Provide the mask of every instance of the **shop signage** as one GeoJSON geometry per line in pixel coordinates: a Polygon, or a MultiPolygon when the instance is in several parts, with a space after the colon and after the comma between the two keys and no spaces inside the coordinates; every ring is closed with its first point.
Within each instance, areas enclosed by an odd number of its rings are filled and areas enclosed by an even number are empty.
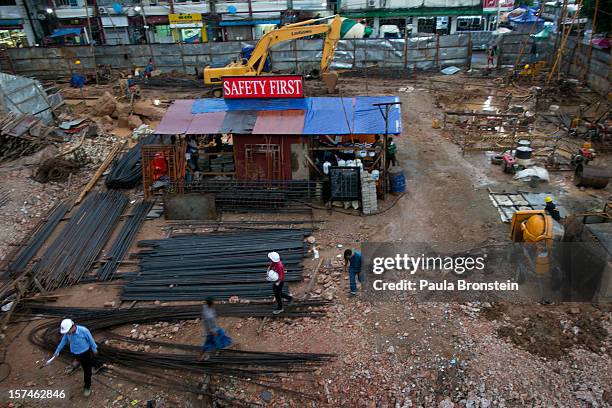
{"type": "Polygon", "coordinates": [[[193,13],[189,14],[168,14],[168,20],[171,28],[190,27],[202,27],[202,15],[198,13],[193,13]]]}
{"type": "Polygon", "coordinates": [[[257,77],[249,76],[233,76],[223,77],[223,87],[224,97],[229,99],[242,98],[303,98],[303,77],[300,75],[280,75],[278,76],[261,76],[257,77]]]}
{"type": "Polygon", "coordinates": [[[511,11],[514,7],[514,0],[483,0],[483,12],[487,13],[496,12],[498,11],[498,5],[501,12],[511,11]]]}

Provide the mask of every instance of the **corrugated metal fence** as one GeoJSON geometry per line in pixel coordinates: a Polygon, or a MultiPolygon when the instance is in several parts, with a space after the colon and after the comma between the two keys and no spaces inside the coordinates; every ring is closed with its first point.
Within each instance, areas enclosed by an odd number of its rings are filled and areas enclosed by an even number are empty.
{"type": "MultiPolygon", "coordinates": [[[[93,47],[93,55],[91,47],[33,48],[10,49],[9,54],[16,72],[22,75],[50,78],[61,76],[68,76],[71,72],[90,71],[94,69],[94,57],[96,65],[107,64],[116,69],[128,69],[133,66],[144,67],[149,58],[153,58],[157,68],[164,72],[174,70],[186,73],[194,73],[196,68],[200,70],[207,65],[216,66],[223,66],[239,56],[241,49],[252,42],[235,42],[192,44],[107,45],[93,47]],[[81,61],[80,65],[75,65],[75,60],[81,61]]],[[[340,40],[333,62],[333,68],[342,69],[349,69],[375,65],[382,68],[403,68],[417,70],[438,69],[453,65],[461,67],[470,67],[472,43],[470,34],[455,34],[457,35],[418,37],[403,39],[374,39],[340,40]]],[[[276,46],[271,53],[272,64],[275,72],[283,72],[308,73],[319,66],[323,44],[321,39],[293,41],[276,46]]]]}

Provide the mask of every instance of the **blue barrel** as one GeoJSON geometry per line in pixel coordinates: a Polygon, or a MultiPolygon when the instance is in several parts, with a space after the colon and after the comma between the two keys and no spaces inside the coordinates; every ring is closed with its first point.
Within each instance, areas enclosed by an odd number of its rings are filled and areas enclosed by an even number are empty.
{"type": "Polygon", "coordinates": [[[401,193],[405,192],[406,186],[406,181],[404,173],[402,170],[394,170],[389,172],[390,190],[393,193],[401,193]]]}

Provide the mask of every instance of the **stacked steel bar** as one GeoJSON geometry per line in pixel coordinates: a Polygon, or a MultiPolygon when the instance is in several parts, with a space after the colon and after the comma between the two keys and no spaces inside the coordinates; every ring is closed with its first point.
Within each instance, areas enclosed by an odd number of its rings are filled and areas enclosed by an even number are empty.
{"type": "MultiPolygon", "coordinates": [[[[152,322],[164,321],[170,318],[177,320],[189,320],[201,317],[202,306],[198,304],[193,304],[177,306],[151,306],[121,309],[66,307],[32,302],[24,305],[29,314],[67,318],[78,320],[95,318],[96,320],[107,319],[117,322],[136,323],[142,324],[152,322]]],[[[272,317],[273,304],[269,302],[252,302],[248,303],[216,303],[215,308],[219,316],[232,317],[272,317]]],[[[282,318],[290,318],[301,317],[318,318],[326,315],[322,308],[330,305],[330,302],[322,300],[308,300],[295,302],[282,314],[282,318]]]]}
{"type": "Polygon", "coordinates": [[[107,241],[128,202],[127,198],[117,191],[102,192],[92,193],[71,217],[56,239],[52,242],[33,269],[34,274],[38,277],[46,290],[52,290],[64,286],[75,284],[91,267],[107,241]]]}
{"type": "Polygon", "coordinates": [[[107,187],[113,189],[127,189],[132,188],[139,184],[142,180],[142,171],[141,162],[142,150],[141,148],[143,144],[148,144],[153,142],[155,136],[149,135],[131,149],[120,158],[115,161],[105,181],[107,187]]]}
{"type": "MultiPolygon", "coordinates": [[[[185,378],[180,378],[176,381],[166,373],[160,373],[158,369],[177,370],[198,375],[207,374],[223,377],[228,380],[238,380],[283,392],[287,392],[299,397],[312,399],[317,397],[283,387],[275,376],[290,373],[312,372],[323,364],[333,360],[336,356],[329,354],[282,352],[260,352],[237,350],[222,350],[205,361],[198,361],[197,356],[201,350],[200,346],[174,342],[170,343],[147,340],[140,341],[112,333],[106,336],[112,341],[99,342],[98,351],[101,361],[112,363],[116,368],[132,370],[139,374],[144,374],[144,378],[155,378],[155,385],[193,392],[198,392],[196,384],[185,378]],[[167,350],[176,350],[176,353],[162,352],[138,352],[120,348],[114,341],[160,346],[167,350]]],[[[79,318],[79,323],[96,332],[127,324],[182,320],[184,315],[179,308],[173,308],[175,312],[168,310],[164,315],[140,313],[133,308],[126,313],[119,310],[115,316],[107,314],[79,318]]],[[[52,352],[59,341],[58,322],[53,321],[36,327],[29,335],[29,340],[36,345],[52,352]]],[[[133,381],[141,379],[138,375],[130,377],[133,381]]]]}
{"type": "Polygon", "coordinates": [[[142,201],[134,208],[130,217],[126,220],[124,224],[112,245],[107,255],[108,258],[102,267],[97,270],[97,278],[100,280],[108,280],[112,279],[121,261],[132,244],[134,239],[146,217],[146,216],[151,209],[154,203],[153,201],[142,201]]]}
{"type": "Polygon", "coordinates": [[[25,245],[14,259],[14,260],[9,263],[8,270],[11,275],[14,275],[24,270],[52,233],[68,211],[70,207],[66,202],[57,205],[52,211],[44,223],[40,225],[25,245]]]}
{"type": "Polygon", "coordinates": [[[321,183],[305,180],[211,180],[206,179],[196,182],[179,182],[171,183],[166,188],[166,192],[170,194],[181,191],[188,193],[214,193],[216,209],[224,211],[260,211],[264,210],[290,212],[303,212],[310,209],[304,206],[295,209],[287,206],[313,199],[321,198],[323,189],[321,183]]]}
{"type": "Polygon", "coordinates": [[[271,296],[271,288],[269,283],[265,281],[266,269],[269,263],[267,252],[275,251],[280,254],[285,270],[285,282],[302,281],[303,258],[307,249],[303,240],[304,232],[300,230],[262,230],[245,232],[217,233],[197,235],[181,235],[167,239],[140,241],[139,246],[153,247],[139,252],[136,256],[140,258],[140,273],[124,286],[122,300],[204,300],[208,295],[223,300],[235,295],[241,298],[266,298],[271,296]]]}

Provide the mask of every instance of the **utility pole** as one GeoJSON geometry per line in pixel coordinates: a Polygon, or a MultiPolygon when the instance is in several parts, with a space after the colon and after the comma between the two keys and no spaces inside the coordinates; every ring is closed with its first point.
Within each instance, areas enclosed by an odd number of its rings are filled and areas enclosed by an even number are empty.
{"type": "Polygon", "coordinates": [[[90,0],[86,0],[84,1],[86,17],[89,33],[89,43],[91,56],[94,69],[94,73],[96,84],[97,86],[99,83],[97,72],[97,66],[94,49],[93,38],[93,34],[91,26],[91,19],[90,21],[88,2],[90,0]]]}
{"type": "Polygon", "coordinates": [[[497,0],[497,12],[496,25],[496,29],[499,29],[500,25],[501,11],[501,1],[503,0],[497,0]]]}
{"type": "Polygon", "coordinates": [[[385,131],[383,141],[382,163],[383,169],[383,200],[386,199],[388,181],[387,170],[387,150],[388,128],[389,112],[392,106],[397,105],[401,105],[401,102],[387,102],[383,103],[375,103],[372,105],[378,107],[385,121],[385,131]],[[383,105],[384,107],[384,112],[383,109],[383,105]]]}

